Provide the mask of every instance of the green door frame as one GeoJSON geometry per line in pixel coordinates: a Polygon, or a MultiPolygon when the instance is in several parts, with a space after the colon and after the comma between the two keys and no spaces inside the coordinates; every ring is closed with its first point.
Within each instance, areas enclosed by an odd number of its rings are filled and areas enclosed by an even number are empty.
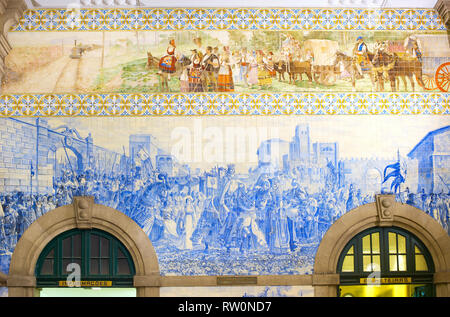
{"type": "MultiPolygon", "coordinates": [[[[344,248],[340,255],[337,267],[337,271],[340,276],[340,285],[361,285],[360,279],[373,276],[373,272],[368,272],[363,270],[363,261],[362,238],[373,233],[379,233],[380,243],[380,278],[388,278],[411,277],[411,284],[426,284],[428,292],[430,296],[435,296],[435,289],[433,285],[433,275],[435,271],[433,260],[428,250],[420,240],[408,231],[397,227],[376,227],[362,231],[350,240],[344,248]],[[406,271],[389,271],[389,246],[388,235],[390,232],[404,236],[406,239],[406,271]],[[354,249],[354,272],[342,272],[342,268],[345,256],[352,246],[354,249]],[[415,246],[418,247],[425,259],[428,269],[427,271],[416,271],[415,266],[415,246]]],[[[338,296],[340,295],[338,286],[338,296]]]]}
{"type": "Polygon", "coordinates": [[[63,263],[70,259],[74,263],[80,262],[81,270],[80,281],[112,281],[111,287],[133,287],[133,278],[135,274],[135,267],[131,255],[122,243],[112,235],[104,231],[96,229],[73,229],[60,234],[48,243],[41,253],[37,262],[35,272],[36,280],[38,288],[47,287],[60,287],[60,281],[66,281],[71,272],[64,272],[63,263]],[[106,256],[103,257],[101,252],[98,257],[92,257],[91,250],[92,236],[97,236],[108,240],[109,249],[106,256]],[[101,274],[101,265],[99,265],[99,274],[90,274],[90,267],[93,259],[98,259],[101,264],[101,259],[108,260],[109,264],[107,274],[101,274]],[[42,271],[46,258],[53,250],[53,257],[47,260],[53,260],[52,274],[43,274],[42,271]],[[71,256],[63,258],[63,240],[71,237],[71,256]],[[73,237],[80,235],[81,245],[81,252],[79,256],[74,255],[73,237]],[[119,274],[118,260],[124,261],[128,264],[129,274],[119,274]],[[123,256],[119,257],[119,250],[123,256]]]}

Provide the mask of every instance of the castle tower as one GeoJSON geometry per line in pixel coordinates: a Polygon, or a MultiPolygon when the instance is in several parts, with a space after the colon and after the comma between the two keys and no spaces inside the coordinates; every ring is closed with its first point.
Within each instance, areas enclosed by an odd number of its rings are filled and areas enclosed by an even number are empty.
{"type": "Polygon", "coordinates": [[[291,161],[302,164],[310,164],[310,144],[309,125],[307,124],[296,125],[295,134],[290,145],[290,157],[291,161]]]}

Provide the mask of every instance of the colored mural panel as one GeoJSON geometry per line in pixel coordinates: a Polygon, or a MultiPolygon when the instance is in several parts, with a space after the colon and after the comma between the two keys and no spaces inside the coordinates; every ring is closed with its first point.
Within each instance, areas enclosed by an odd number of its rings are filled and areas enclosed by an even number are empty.
{"type": "Polygon", "coordinates": [[[13,48],[6,60],[7,72],[2,88],[3,94],[117,94],[151,94],[163,92],[186,94],[211,93],[251,93],[266,94],[268,98],[277,99],[274,95],[281,93],[366,92],[447,92],[450,84],[446,75],[449,69],[450,51],[446,31],[378,31],[374,30],[333,32],[322,30],[279,31],[253,30],[204,30],[164,31],[144,31],[38,32],[9,32],[9,39],[13,48]]]}
{"type": "Polygon", "coordinates": [[[93,195],[96,202],[116,209],[131,217],[148,235],[156,251],[162,275],[243,275],[312,274],[316,250],[325,232],[343,214],[363,204],[373,202],[375,193],[395,193],[398,200],[420,208],[449,230],[449,173],[448,168],[450,127],[448,118],[440,116],[387,116],[267,116],[235,117],[229,116],[193,118],[187,117],[80,118],[0,118],[0,196],[2,208],[0,230],[1,270],[7,272],[11,255],[18,240],[31,223],[50,210],[71,203],[74,195],[93,195]]]}

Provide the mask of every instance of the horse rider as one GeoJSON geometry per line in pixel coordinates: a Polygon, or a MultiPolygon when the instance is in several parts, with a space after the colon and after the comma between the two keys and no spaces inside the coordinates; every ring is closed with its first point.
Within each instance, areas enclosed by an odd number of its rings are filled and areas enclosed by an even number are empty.
{"type": "Polygon", "coordinates": [[[419,62],[422,62],[422,60],[421,46],[420,42],[415,35],[410,35],[405,39],[404,43],[404,47],[407,53],[408,53],[413,56],[419,60],[419,62]]]}
{"type": "Polygon", "coordinates": [[[168,89],[168,80],[170,80],[170,74],[172,74],[176,72],[176,63],[177,59],[175,56],[175,42],[172,38],[169,43],[167,50],[167,55],[164,56],[160,59],[159,64],[159,68],[161,72],[161,80],[162,78],[161,87],[163,89],[168,89]]]}
{"type": "Polygon", "coordinates": [[[174,73],[176,69],[175,65],[177,60],[175,56],[175,51],[176,45],[175,47],[175,42],[172,38],[169,43],[167,50],[167,55],[163,56],[160,60],[159,65],[159,67],[162,72],[169,73],[169,74],[174,73]]]}
{"type": "Polygon", "coordinates": [[[359,36],[356,41],[356,43],[353,50],[353,55],[356,60],[356,67],[360,76],[363,76],[363,68],[369,64],[370,64],[370,61],[368,55],[368,50],[367,46],[364,41],[362,36],[359,36]]]}

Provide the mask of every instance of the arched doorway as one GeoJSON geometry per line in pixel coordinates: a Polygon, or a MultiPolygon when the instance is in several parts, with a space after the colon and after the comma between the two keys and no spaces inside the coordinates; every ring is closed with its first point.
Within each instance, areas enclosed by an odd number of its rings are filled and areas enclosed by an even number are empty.
{"type": "Polygon", "coordinates": [[[40,296],[66,296],[86,295],[90,293],[94,296],[132,296],[136,294],[133,285],[133,278],[135,274],[135,267],[130,254],[123,244],[112,235],[104,231],[96,229],[81,230],[77,229],[72,229],[57,236],[44,248],[37,262],[35,272],[37,289],[40,289],[40,296]]]}
{"type": "Polygon", "coordinates": [[[334,223],[325,234],[318,248],[315,259],[313,284],[315,289],[315,296],[337,296],[339,292],[339,285],[341,285],[341,276],[339,271],[341,257],[347,255],[351,247],[352,239],[362,238],[367,230],[377,230],[386,231],[399,230],[408,234],[422,245],[422,255],[428,253],[432,263],[434,270],[429,272],[432,276],[432,283],[435,296],[450,296],[450,238],[447,232],[431,217],[424,212],[412,206],[395,201],[395,195],[376,195],[376,202],[360,206],[345,214],[334,223]]]}
{"type": "Polygon", "coordinates": [[[340,275],[340,283],[337,296],[346,297],[430,297],[434,295],[433,279],[434,265],[431,257],[427,249],[419,239],[405,230],[395,227],[375,227],[364,231],[355,236],[344,248],[339,259],[337,270],[340,275]]]}
{"type": "Polygon", "coordinates": [[[114,209],[102,205],[94,204],[94,197],[74,197],[73,203],[48,212],[36,220],[24,233],[18,242],[11,259],[10,269],[7,280],[8,294],[13,297],[39,296],[40,288],[47,286],[58,286],[54,283],[63,282],[68,276],[62,272],[63,265],[86,261],[80,266],[81,272],[80,281],[110,281],[113,286],[131,286],[136,289],[136,296],[159,296],[160,275],[158,263],[155,251],[149,239],[139,226],[131,219],[124,214],[114,209]],[[130,274],[117,274],[120,260],[128,261],[130,274]],[[109,244],[109,254],[101,254],[101,246],[102,240],[104,245],[109,244]],[[87,261],[94,260],[97,270],[90,272],[86,271],[92,266],[87,261]],[[81,255],[85,247],[83,258],[76,249],[74,245],[80,245],[77,239],[81,241],[81,255]],[[97,243],[100,253],[90,253],[97,243]],[[49,268],[53,262],[53,273],[49,268]],[[67,247],[63,247],[63,243],[67,243],[67,247]],[[103,269],[102,262],[106,263],[103,269]],[[64,249],[67,253],[64,257],[64,249]]]}

